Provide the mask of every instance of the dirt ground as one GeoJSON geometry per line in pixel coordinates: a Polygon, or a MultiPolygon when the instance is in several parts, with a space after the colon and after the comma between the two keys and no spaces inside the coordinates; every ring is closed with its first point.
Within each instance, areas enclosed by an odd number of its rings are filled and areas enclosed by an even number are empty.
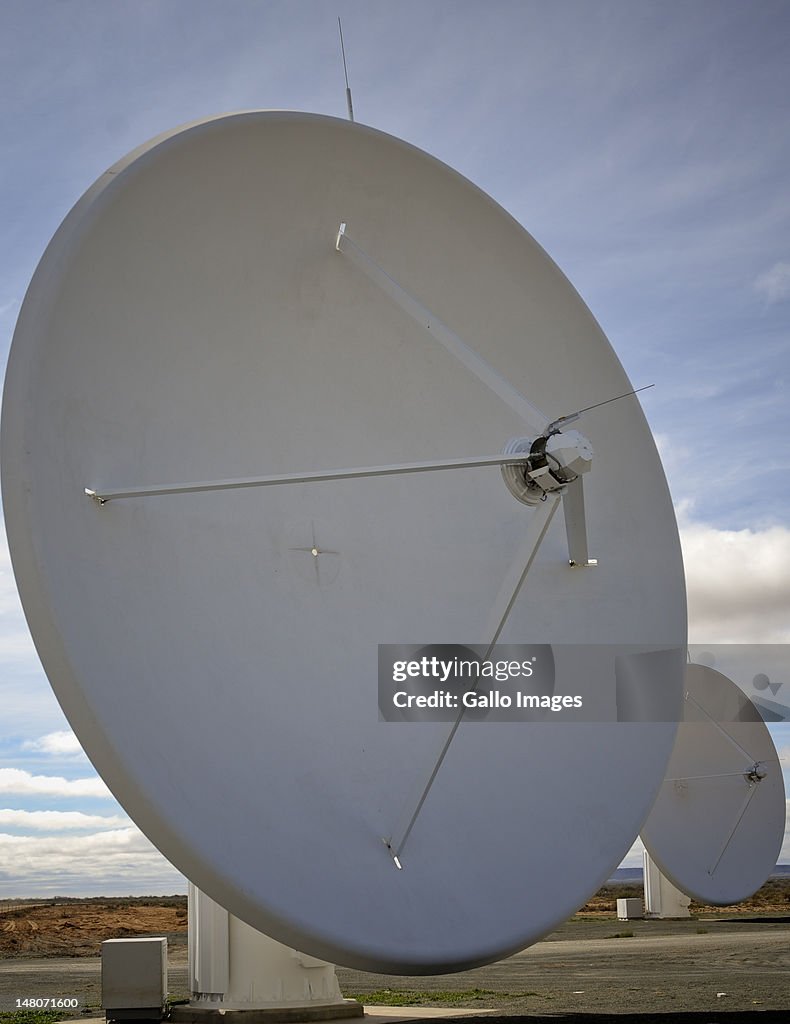
{"type": "MultiPolygon", "coordinates": [[[[451,976],[406,978],[337,969],[343,993],[372,1002],[490,1008],[503,1015],[551,1015],[556,1020],[582,1020],[585,1013],[597,1024],[610,1014],[660,1014],[654,1019],[681,1022],[678,1012],[696,1012],[701,1022],[739,1020],[744,1013],[758,1021],[790,1019],[790,879],[771,881],[750,901],[733,909],[692,907],[694,918],[682,921],[616,921],[615,899],[628,895],[641,895],[641,887],[618,885],[604,888],[575,916],[540,943],[499,963],[451,976]]],[[[13,1010],[19,998],[42,996],[79,998],[81,1011],[97,1011],[100,1005],[99,943],[107,937],[167,935],[169,952],[169,987],[171,998],[187,997],[186,898],[167,898],[63,900],[44,905],[0,903],[0,1010],[13,1010]]]]}
{"type": "Polygon", "coordinates": [[[185,895],[160,898],[103,898],[80,900],[60,900],[45,904],[17,901],[0,901],[0,958],[15,957],[89,957],[98,955],[101,942],[109,938],[137,937],[149,935],[166,935],[170,942],[186,941],[187,908],[185,895]]]}
{"type": "MultiPolygon", "coordinates": [[[[187,928],[187,903],[185,895],[166,897],[143,897],[75,899],[61,898],[48,902],[0,900],[0,958],[19,957],[98,957],[101,943],[104,939],[152,935],[166,935],[171,946],[185,944],[187,928]]],[[[695,918],[758,916],[787,917],[790,927],[790,878],[770,879],[749,901],[724,909],[692,903],[691,912],[695,918]]],[[[642,896],[642,884],[611,884],[603,887],[571,920],[614,920],[616,916],[616,899],[642,896]]]]}

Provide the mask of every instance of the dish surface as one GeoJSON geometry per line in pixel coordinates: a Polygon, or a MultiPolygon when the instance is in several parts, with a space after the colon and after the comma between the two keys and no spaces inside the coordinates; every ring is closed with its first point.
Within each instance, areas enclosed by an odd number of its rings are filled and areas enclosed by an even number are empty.
{"type": "MultiPolygon", "coordinates": [[[[475,186],[430,156],[377,130],[299,112],[251,112],[199,122],[152,141],[109,170],[77,204],[45,252],[20,314],[6,380],[2,433],[3,495],[13,564],[32,635],[57,697],[93,763],[134,821],[187,877],[238,917],[281,941],[340,964],[393,973],[437,973],[491,961],[534,942],[575,910],[615,867],[635,837],[663,778],[675,731],[673,723],[617,724],[613,659],[624,650],[686,647],[685,591],[675,518],[653,438],[633,397],[590,412],[583,422],[596,456],[585,482],[590,551],[598,566],[571,570],[561,515],[552,522],[501,636],[501,642],[568,644],[557,657],[557,691],[588,694],[591,722],[462,722],[396,868],[384,844],[412,805],[447,735],[447,724],[379,722],[376,677],[377,644],[487,644],[486,623],[535,510],[513,499],[496,466],[409,476],[126,499],[100,506],[83,491],[496,454],[509,439],[530,433],[517,414],[335,248],[341,221],[357,244],[551,419],[628,391],[631,386],[601,330],[566,278],[522,227],[475,186]]],[[[682,672],[665,684],[678,710],[682,672]]]]}
{"type": "Polygon", "coordinates": [[[785,822],[785,794],[781,767],[772,738],[754,705],[737,685],[718,671],[700,664],[688,665],[684,711],[667,771],[667,779],[641,832],[644,844],[662,872],[682,891],[700,901],[717,905],[734,904],[752,895],[774,871],[782,844],[785,822]]]}

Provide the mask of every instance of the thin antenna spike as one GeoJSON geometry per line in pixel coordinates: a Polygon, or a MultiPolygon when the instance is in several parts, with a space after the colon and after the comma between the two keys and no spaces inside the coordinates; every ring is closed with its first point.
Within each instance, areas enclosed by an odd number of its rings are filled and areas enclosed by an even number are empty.
{"type": "Polygon", "coordinates": [[[655,386],[653,383],[639,388],[616,396],[566,415],[562,416],[555,420],[546,427],[544,433],[548,435],[566,426],[580,418],[584,413],[641,392],[655,386]]]}
{"type": "Polygon", "coordinates": [[[577,411],[580,413],[586,412],[591,410],[636,394],[655,386],[655,384],[649,384],[623,394],[619,395],[596,404],[577,411]]]}
{"type": "Polygon", "coordinates": [[[354,117],[351,91],[349,83],[347,66],[341,20],[338,16],[338,22],[342,57],[344,72],[346,91],[346,97],[349,121],[354,122],[354,117]]]}

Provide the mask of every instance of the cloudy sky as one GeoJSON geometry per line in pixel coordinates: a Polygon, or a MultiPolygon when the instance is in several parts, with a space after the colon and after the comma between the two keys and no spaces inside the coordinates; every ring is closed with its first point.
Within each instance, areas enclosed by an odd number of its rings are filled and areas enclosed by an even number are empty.
{"type": "MultiPolygon", "coordinates": [[[[23,294],[42,251],[70,206],[104,169],[137,144],[175,125],[222,111],[255,108],[287,108],[346,115],[336,18],[342,15],[357,119],[423,147],[476,182],[526,226],[570,277],[607,333],[635,385],[655,383],[642,402],[659,444],[677,508],[688,574],[691,641],[710,654],[716,644],[781,645],[790,642],[790,186],[790,5],[786,2],[601,0],[521,2],[307,0],[5,0],[0,6],[0,348],[5,359],[23,294]]],[[[51,694],[24,624],[4,542],[0,574],[0,897],[61,893],[142,893],[184,891],[184,882],[135,829],[93,772],[51,694]]],[[[790,672],[781,646],[754,648],[739,680],[748,690],[757,671],[769,675],[775,700],[790,703],[790,672]]],[[[790,764],[790,726],[773,726],[776,743],[790,764]]]]}

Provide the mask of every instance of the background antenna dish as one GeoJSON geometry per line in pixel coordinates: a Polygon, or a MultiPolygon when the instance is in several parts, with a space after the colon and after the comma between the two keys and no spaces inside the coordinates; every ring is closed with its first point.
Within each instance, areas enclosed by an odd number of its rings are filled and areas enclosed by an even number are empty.
{"type": "Polygon", "coordinates": [[[782,845],[785,817],[785,794],[781,768],[771,735],[751,701],[730,679],[710,667],[693,663],[687,667],[685,708],[663,787],[640,834],[645,846],[661,871],[682,891],[703,902],[721,905],[734,904],[754,893],[773,872],[782,845]]]}
{"type": "MultiPolygon", "coordinates": [[[[632,388],[604,336],[563,274],[513,218],[459,174],[405,142],[345,120],[288,112],[253,112],[207,120],[167,134],[135,151],[99,179],[67,217],[40,263],[20,315],[6,377],[2,438],[3,497],[14,568],[33,637],[56,694],[84,748],[127,812],[179,870],[231,913],[279,941],[332,962],[393,973],[436,973],[495,960],[538,939],[577,908],[616,867],[644,821],[664,774],[674,735],[672,723],[619,725],[613,719],[616,654],[686,646],[683,569],[673,510],[655,446],[637,401],[618,401],[584,418],[595,461],[585,480],[586,525],[600,565],[591,572],[569,570],[567,535],[559,516],[534,527],[559,491],[535,509],[514,500],[496,466],[126,498],[101,505],[85,496],[119,489],[492,456],[534,427],[335,246],[340,222],[408,294],[436,315],[492,373],[550,416],[632,388]],[[377,720],[376,644],[489,643],[495,626],[503,643],[555,643],[558,693],[585,685],[594,721],[573,724],[461,722],[415,819],[414,810],[447,739],[448,723],[391,724],[377,720]],[[402,826],[410,830],[399,872],[383,841],[402,826]]],[[[681,667],[665,688],[679,713],[681,667]]]]}

